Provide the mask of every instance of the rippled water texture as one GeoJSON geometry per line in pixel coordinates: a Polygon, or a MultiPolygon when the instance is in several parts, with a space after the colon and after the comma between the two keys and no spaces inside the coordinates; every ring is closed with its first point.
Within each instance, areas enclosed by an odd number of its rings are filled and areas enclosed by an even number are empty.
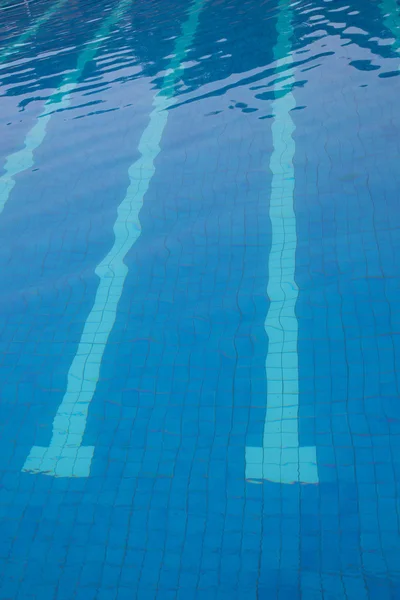
{"type": "Polygon", "coordinates": [[[398,600],[400,596],[399,491],[400,487],[400,6],[399,1],[179,0],[0,0],[0,600],[257,599],[264,600],[398,600]]]}

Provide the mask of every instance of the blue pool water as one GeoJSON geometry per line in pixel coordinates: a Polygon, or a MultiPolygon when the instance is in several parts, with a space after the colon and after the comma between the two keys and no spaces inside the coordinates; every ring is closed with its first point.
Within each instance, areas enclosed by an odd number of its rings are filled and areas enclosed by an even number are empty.
{"type": "Polygon", "coordinates": [[[0,600],[256,599],[265,600],[400,600],[400,5],[397,0],[299,0],[170,0],[0,0],[0,600]]]}

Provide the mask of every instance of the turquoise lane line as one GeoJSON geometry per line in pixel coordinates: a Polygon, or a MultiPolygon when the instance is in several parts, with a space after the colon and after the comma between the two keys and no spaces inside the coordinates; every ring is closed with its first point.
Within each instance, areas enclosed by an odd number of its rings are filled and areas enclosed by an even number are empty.
{"type": "Polygon", "coordinates": [[[263,447],[246,447],[246,479],[263,479],[286,484],[297,482],[318,483],[315,447],[299,447],[298,423],[299,391],[298,356],[298,323],[295,311],[298,293],[295,277],[297,237],[294,207],[294,193],[295,177],[293,161],[295,152],[293,134],[295,127],[290,114],[296,105],[292,90],[294,75],[291,39],[293,35],[293,6],[285,0],[279,0],[280,9],[276,27],[278,36],[274,51],[277,69],[285,66],[289,81],[290,89],[286,91],[276,83],[272,110],[274,117],[272,128],[273,150],[270,159],[270,167],[272,174],[272,184],[269,215],[271,224],[272,238],[269,260],[269,277],[267,291],[270,304],[265,322],[265,330],[269,341],[266,362],[267,391],[268,395],[263,440],[263,447]]]}
{"type": "Polygon", "coordinates": [[[16,40],[12,43],[0,53],[0,64],[6,61],[10,57],[17,52],[26,41],[32,37],[35,36],[40,27],[45,24],[62,5],[65,4],[66,0],[56,0],[44,14],[36,19],[23,33],[18,36],[16,40]]]}
{"type": "Polygon", "coordinates": [[[92,40],[88,43],[83,51],[79,54],[75,69],[63,78],[60,85],[52,94],[46,102],[43,111],[25,138],[23,147],[6,158],[4,173],[0,178],[0,215],[3,210],[16,183],[16,176],[34,166],[34,153],[44,140],[48,124],[55,111],[67,108],[70,104],[72,92],[76,87],[85,67],[95,56],[100,46],[114,24],[116,24],[132,0],[121,0],[115,8],[103,22],[92,40]]]}
{"type": "Polygon", "coordinates": [[[119,301],[121,297],[128,270],[124,262],[125,257],[140,236],[141,230],[139,215],[145,195],[155,171],[154,162],[160,151],[160,143],[168,118],[168,111],[175,88],[184,67],[182,63],[195,35],[200,12],[205,0],[195,0],[190,8],[188,19],[183,26],[181,35],[178,39],[159,92],[154,98],[148,125],[144,131],[139,142],[140,157],[129,169],[130,183],[125,196],[118,208],[114,229],[115,240],[111,250],[94,270],[100,279],[93,306],[87,318],[76,354],[69,369],[67,389],[54,419],[52,437],[49,447],[33,447],[23,467],[23,471],[63,477],[89,477],[94,446],[82,446],[89,406],[96,390],[103,356],[109,336],[114,325],[119,301]]]}
{"type": "Polygon", "coordinates": [[[382,13],[384,25],[390,30],[393,35],[395,39],[393,46],[394,52],[400,53],[400,9],[399,5],[396,0],[383,0],[380,4],[380,8],[382,13]]]}

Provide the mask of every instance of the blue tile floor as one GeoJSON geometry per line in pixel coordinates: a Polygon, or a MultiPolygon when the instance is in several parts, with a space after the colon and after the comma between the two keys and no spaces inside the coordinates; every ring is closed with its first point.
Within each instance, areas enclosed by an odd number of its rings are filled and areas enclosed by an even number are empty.
{"type": "Polygon", "coordinates": [[[0,0],[0,583],[0,600],[225,600],[400,600],[400,76],[400,4],[395,0],[370,2],[334,0],[171,0],[0,0]]]}

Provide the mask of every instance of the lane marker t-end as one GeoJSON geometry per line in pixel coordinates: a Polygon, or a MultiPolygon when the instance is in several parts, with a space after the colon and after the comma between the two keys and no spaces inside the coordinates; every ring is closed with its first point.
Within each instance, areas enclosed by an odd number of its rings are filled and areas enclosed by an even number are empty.
{"type": "Polygon", "coordinates": [[[27,458],[22,471],[34,474],[42,474],[57,477],[89,477],[91,464],[94,453],[94,446],[66,447],[58,447],[55,445],[50,445],[49,447],[33,446],[27,458]]]}
{"type": "Polygon", "coordinates": [[[245,456],[246,464],[246,479],[251,480],[263,479],[278,483],[289,484],[299,482],[299,483],[316,484],[319,482],[317,468],[316,449],[314,446],[302,447],[286,447],[270,446],[268,447],[246,447],[246,452],[245,456]]]}

